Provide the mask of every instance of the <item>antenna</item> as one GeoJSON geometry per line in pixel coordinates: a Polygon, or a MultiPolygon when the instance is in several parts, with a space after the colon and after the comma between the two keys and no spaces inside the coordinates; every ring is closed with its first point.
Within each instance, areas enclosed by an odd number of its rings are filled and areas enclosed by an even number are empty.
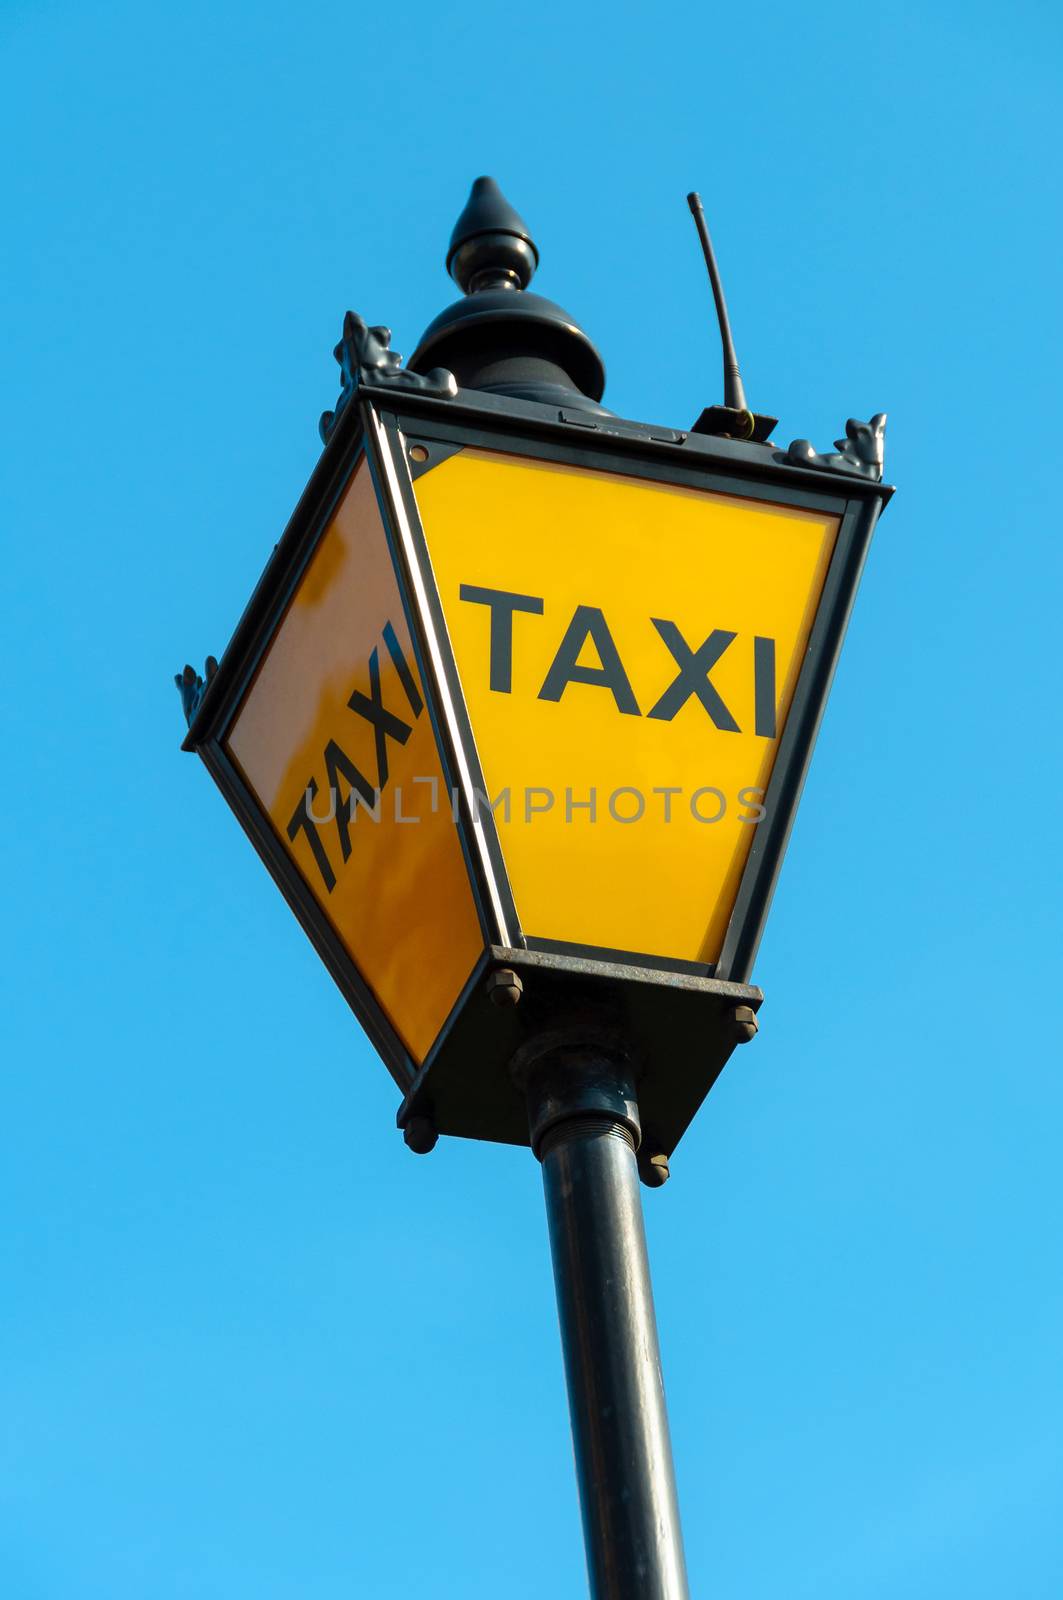
{"type": "Polygon", "coordinates": [[[715,302],[723,351],[724,403],[729,409],[748,411],[747,404],[718,267],[700,195],[696,191],[688,194],[687,201],[697,228],[715,302]]]}
{"type": "Polygon", "coordinates": [[[777,420],[752,413],[748,407],[718,267],[700,195],[694,191],[687,195],[687,202],[696,225],[715,302],[723,353],[724,404],[703,411],[693,431],[766,442],[777,420]]]}

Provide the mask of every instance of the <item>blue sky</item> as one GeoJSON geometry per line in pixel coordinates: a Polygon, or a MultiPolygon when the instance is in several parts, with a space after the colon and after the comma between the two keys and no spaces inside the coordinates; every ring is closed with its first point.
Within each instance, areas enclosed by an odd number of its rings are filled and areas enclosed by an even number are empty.
{"type": "Polygon", "coordinates": [[[543,255],[537,286],[577,314],[605,354],[613,410],[682,427],[718,395],[718,351],[685,191],[700,187],[709,210],[752,404],[825,447],[849,416],[888,410],[887,473],[901,487],[878,532],[756,975],[767,995],[759,1040],[731,1064],[646,1209],[693,1592],[722,1600],[1054,1598],[1063,1586],[1058,918],[1058,205],[1059,11],[1049,3],[660,9],[430,7],[9,3],[3,9],[4,278],[5,786],[0,1229],[0,1590],[7,1600],[332,1600],[353,1595],[580,1597],[585,1583],[539,1176],[527,1152],[444,1142],[428,1161],[410,1157],[394,1130],[395,1092],[204,772],[183,754],[174,670],[221,648],[317,456],[316,418],[337,392],[331,351],[347,306],[393,326],[402,353],[451,296],[442,254],[472,177],[492,172],[530,223],[543,255]]]}

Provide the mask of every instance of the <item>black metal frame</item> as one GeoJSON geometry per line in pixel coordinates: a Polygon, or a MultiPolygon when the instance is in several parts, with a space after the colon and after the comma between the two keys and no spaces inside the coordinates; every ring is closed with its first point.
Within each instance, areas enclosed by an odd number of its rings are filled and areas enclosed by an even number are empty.
{"type": "Polygon", "coordinates": [[[747,981],[766,918],[877,514],[893,491],[862,476],[800,467],[772,447],[648,426],[465,391],[456,400],[363,386],[342,414],[193,719],[184,748],[198,751],[405,1097],[398,1121],[427,1115],[441,1131],[527,1144],[523,1101],[503,1067],[532,1026],[546,1026],[555,1010],[589,1005],[622,1020],[641,1052],[643,1121],[654,1148],[669,1154],[740,1037],[732,1025],[735,1005],[758,1008],[762,997],[747,981]],[[426,471],[456,450],[472,447],[812,510],[839,517],[839,532],[764,802],[767,814],[756,830],[717,967],[528,938],[522,935],[493,816],[474,799],[486,787],[417,508],[409,444],[427,448],[426,471]],[[484,951],[431,1050],[419,1068],[318,905],[284,843],[255,801],[225,739],[286,608],[363,454],[371,472],[446,780],[460,794],[459,833],[484,938],[484,951]],[[499,1012],[484,996],[484,976],[503,965],[518,972],[528,992],[515,1012],[499,1012]]]}
{"type": "Polygon", "coordinates": [[[379,496],[399,585],[407,608],[407,619],[426,690],[444,773],[459,796],[458,826],[479,915],[489,943],[504,945],[520,943],[516,913],[496,829],[476,804],[475,792],[486,788],[428,554],[398,420],[390,411],[380,412],[368,404],[365,417],[367,444],[382,492],[379,496]]]}

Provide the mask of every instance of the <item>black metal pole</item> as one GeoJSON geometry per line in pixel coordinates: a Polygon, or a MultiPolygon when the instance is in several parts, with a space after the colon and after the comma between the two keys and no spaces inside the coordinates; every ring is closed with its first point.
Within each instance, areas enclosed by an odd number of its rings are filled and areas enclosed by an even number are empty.
{"type": "Polygon", "coordinates": [[[542,1164],[592,1600],[689,1600],[635,1154],[639,1138],[637,1104],[622,1050],[591,1036],[581,1041],[571,1036],[537,1041],[524,1055],[533,1148],[542,1164]]]}

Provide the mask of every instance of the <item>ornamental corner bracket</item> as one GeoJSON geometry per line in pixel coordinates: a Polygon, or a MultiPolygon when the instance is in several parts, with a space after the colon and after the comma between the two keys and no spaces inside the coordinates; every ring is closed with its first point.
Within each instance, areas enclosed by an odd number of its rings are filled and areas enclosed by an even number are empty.
{"type": "Polygon", "coordinates": [[[205,664],[205,676],[200,676],[191,665],[186,664],[181,672],[174,675],[174,682],[179,692],[187,725],[190,727],[201,706],[206,693],[218,670],[218,661],[212,656],[207,656],[205,664]]]}
{"type": "Polygon", "coordinates": [[[445,369],[435,368],[423,376],[401,366],[402,356],[390,349],[391,330],[383,326],[370,327],[355,313],[348,311],[344,318],[342,339],[333,352],[341,368],[342,386],[335,410],[323,412],[319,422],[319,432],[323,442],[327,443],[342,412],[361,385],[392,387],[451,399],[459,392],[455,376],[445,369]]]}
{"type": "Polygon", "coordinates": [[[775,457],[781,462],[817,470],[859,475],[880,483],[883,475],[886,413],[877,413],[867,423],[850,418],[845,425],[846,438],[835,441],[836,453],[818,454],[809,440],[794,440],[786,452],[775,457]]]}

